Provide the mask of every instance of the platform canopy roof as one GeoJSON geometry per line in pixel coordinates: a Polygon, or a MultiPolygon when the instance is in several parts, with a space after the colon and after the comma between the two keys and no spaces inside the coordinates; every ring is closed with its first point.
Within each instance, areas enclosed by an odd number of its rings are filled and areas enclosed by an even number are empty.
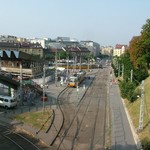
{"type": "Polygon", "coordinates": [[[38,58],[34,56],[23,52],[22,51],[12,50],[0,50],[0,58],[3,59],[12,59],[27,60],[38,60],[39,62],[39,58],[37,59],[38,58]]]}

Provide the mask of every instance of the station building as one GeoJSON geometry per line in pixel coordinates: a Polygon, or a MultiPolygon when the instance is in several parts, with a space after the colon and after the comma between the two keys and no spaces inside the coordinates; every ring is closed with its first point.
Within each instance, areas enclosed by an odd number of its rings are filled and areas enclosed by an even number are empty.
{"type": "Polygon", "coordinates": [[[44,60],[40,59],[35,56],[25,53],[21,51],[13,50],[0,50],[0,64],[1,70],[11,74],[14,75],[19,76],[21,72],[24,78],[25,77],[34,77],[42,75],[43,73],[44,60]]]}

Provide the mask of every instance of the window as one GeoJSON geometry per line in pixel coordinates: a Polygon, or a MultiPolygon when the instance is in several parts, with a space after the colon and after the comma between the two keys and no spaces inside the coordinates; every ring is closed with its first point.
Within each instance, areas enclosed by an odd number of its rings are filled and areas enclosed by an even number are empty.
{"type": "Polygon", "coordinates": [[[3,98],[0,98],[0,101],[3,101],[3,98]]]}
{"type": "Polygon", "coordinates": [[[5,102],[8,102],[8,99],[4,99],[5,102]]]}
{"type": "Polygon", "coordinates": [[[16,101],[17,100],[13,99],[10,101],[12,103],[16,101]]]}

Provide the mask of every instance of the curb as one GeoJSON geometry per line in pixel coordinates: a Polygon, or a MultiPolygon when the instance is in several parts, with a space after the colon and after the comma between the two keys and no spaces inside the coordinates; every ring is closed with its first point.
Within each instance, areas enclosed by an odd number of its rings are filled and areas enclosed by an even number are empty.
{"type": "Polygon", "coordinates": [[[135,143],[138,149],[140,149],[140,140],[136,132],[136,130],[134,126],[128,111],[126,105],[124,101],[125,100],[121,98],[125,111],[128,121],[130,125],[131,131],[132,132],[135,143]]]}

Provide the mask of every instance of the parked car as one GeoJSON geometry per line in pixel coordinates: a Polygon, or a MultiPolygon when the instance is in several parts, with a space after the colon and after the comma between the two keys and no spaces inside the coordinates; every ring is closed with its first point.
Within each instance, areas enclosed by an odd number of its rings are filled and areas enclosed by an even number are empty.
{"type": "Polygon", "coordinates": [[[14,98],[10,96],[8,96],[0,95],[0,106],[7,108],[10,108],[18,106],[17,105],[17,100],[14,98]]]}

